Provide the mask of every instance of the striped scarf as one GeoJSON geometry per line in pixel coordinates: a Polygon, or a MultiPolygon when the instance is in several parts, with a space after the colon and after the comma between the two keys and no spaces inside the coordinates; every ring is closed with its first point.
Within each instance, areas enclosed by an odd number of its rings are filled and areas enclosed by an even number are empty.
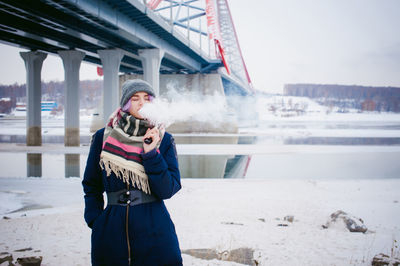
{"type": "Polygon", "coordinates": [[[148,128],[152,127],[147,120],[136,119],[136,118],[128,113],[122,111],[119,107],[110,117],[109,123],[107,125],[104,134],[102,151],[100,155],[100,164],[101,168],[106,170],[107,176],[110,176],[112,172],[125,183],[130,184],[140,190],[148,194],[151,194],[148,178],[142,163],[141,154],[143,151],[143,138],[148,128]]]}

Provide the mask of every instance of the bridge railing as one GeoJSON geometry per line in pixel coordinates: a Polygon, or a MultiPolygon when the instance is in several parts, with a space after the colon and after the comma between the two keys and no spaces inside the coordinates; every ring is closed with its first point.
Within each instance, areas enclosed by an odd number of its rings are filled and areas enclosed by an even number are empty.
{"type": "Polygon", "coordinates": [[[205,6],[205,0],[138,0],[148,8],[158,15],[173,28],[173,30],[178,32],[189,40],[191,45],[195,46],[210,59],[216,59],[217,57],[214,41],[209,38],[205,6]]]}
{"type": "Polygon", "coordinates": [[[174,31],[178,31],[189,40],[190,45],[196,45],[202,53],[206,54],[210,59],[221,59],[225,67],[221,71],[251,90],[253,90],[251,80],[244,60],[242,54],[227,0],[139,0],[149,9],[158,15],[170,25],[174,31]]]}

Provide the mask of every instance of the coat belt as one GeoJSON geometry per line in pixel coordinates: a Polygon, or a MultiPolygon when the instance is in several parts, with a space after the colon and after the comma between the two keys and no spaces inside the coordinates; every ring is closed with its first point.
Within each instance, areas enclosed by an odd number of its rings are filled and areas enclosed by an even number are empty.
{"type": "Polygon", "coordinates": [[[107,197],[108,205],[116,205],[125,206],[129,205],[132,206],[150,202],[157,201],[157,198],[151,195],[149,195],[139,190],[128,190],[124,189],[116,192],[107,192],[107,197]]]}

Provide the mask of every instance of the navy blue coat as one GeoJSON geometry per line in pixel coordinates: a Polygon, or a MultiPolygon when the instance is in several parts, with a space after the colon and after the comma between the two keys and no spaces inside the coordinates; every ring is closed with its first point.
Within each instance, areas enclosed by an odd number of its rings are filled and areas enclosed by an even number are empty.
{"type": "Polygon", "coordinates": [[[104,132],[104,128],[94,133],[82,184],[84,192],[85,206],[84,217],[87,224],[92,230],[91,242],[92,246],[91,255],[93,265],[128,265],[128,253],[130,249],[131,265],[183,265],[179,245],[174,226],[163,200],[172,197],[181,187],[175,143],[172,136],[166,132],[159,148],[160,154],[154,150],[146,154],[142,154],[143,164],[149,179],[149,183],[152,195],[160,199],[153,202],[130,206],[127,219],[127,206],[110,205],[104,209],[103,193],[119,191],[127,188],[127,185],[112,172],[110,176],[107,176],[105,170],[102,170],[99,164],[104,132]],[[127,230],[129,235],[129,248],[128,241],[127,230]]]}

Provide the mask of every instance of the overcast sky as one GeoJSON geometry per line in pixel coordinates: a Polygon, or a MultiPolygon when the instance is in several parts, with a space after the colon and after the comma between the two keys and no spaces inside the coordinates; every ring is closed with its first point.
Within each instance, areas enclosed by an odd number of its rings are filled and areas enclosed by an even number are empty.
{"type": "MultiPolygon", "coordinates": [[[[400,0],[267,0],[259,1],[228,0],[245,61],[255,88],[272,92],[281,92],[285,83],[311,83],[386,86],[400,86],[400,0]]],[[[25,70],[23,61],[19,55],[20,49],[0,44],[0,69],[1,73],[0,80],[1,84],[25,83],[25,70]]],[[[50,55],[43,63],[42,80],[64,80],[61,59],[50,55]]],[[[81,79],[91,79],[98,78],[95,65],[84,63],[80,70],[81,79]]]]}

